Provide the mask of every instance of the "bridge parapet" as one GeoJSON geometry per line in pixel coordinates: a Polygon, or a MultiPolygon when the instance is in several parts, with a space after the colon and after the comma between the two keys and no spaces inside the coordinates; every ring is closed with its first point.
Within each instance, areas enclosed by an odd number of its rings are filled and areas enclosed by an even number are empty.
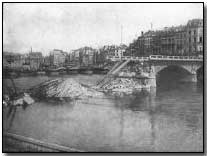
{"type": "Polygon", "coordinates": [[[149,58],[151,60],[166,60],[181,61],[203,61],[203,57],[199,56],[201,57],[195,56],[171,56],[157,55],[150,55],[149,58]]]}
{"type": "Polygon", "coordinates": [[[130,60],[133,61],[151,61],[149,60],[156,61],[200,61],[198,62],[203,61],[203,57],[199,56],[173,56],[157,55],[151,55],[148,57],[134,57],[128,56],[118,57],[114,56],[108,57],[106,58],[112,61],[130,60]]]}
{"type": "Polygon", "coordinates": [[[125,56],[121,57],[111,56],[112,57],[108,57],[106,58],[112,61],[120,61],[125,60],[138,61],[148,61],[149,59],[149,57],[137,57],[125,56]]]}

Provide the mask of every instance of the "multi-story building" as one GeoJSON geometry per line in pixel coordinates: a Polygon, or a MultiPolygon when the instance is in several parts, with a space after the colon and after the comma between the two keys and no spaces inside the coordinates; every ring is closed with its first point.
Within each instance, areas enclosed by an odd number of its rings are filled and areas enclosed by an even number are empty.
{"type": "Polygon", "coordinates": [[[203,20],[201,19],[194,19],[188,21],[187,25],[183,25],[174,27],[165,27],[164,29],[157,31],[150,31],[143,33],[142,31],[142,35],[135,40],[129,45],[128,52],[131,52],[131,55],[140,56],[145,56],[154,54],[159,55],[159,54],[164,55],[199,55],[203,53],[203,20]]]}
{"type": "Polygon", "coordinates": [[[77,50],[75,51],[79,53],[79,62],[81,66],[90,66],[94,64],[94,59],[96,51],[96,50],[90,47],[82,47],[84,48],[80,48],[77,50]]]}
{"type": "Polygon", "coordinates": [[[65,65],[66,55],[67,57],[67,52],[61,51],[63,50],[55,49],[54,50],[50,52],[50,63],[52,66],[56,66],[57,67],[65,65]]]}
{"type": "Polygon", "coordinates": [[[51,62],[50,57],[51,56],[45,56],[43,59],[43,66],[45,67],[49,67],[51,62]]]}
{"type": "Polygon", "coordinates": [[[192,19],[194,20],[189,20],[187,24],[187,30],[186,35],[187,39],[186,50],[190,52],[192,55],[201,54],[203,53],[203,20],[201,19],[192,19]]]}
{"type": "Polygon", "coordinates": [[[22,55],[17,53],[7,52],[3,52],[3,67],[6,68],[15,69],[19,69],[21,68],[23,63],[24,63],[24,60],[22,59],[22,55]]]}
{"type": "Polygon", "coordinates": [[[153,39],[154,39],[153,37],[155,36],[155,32],[153,31],[149,31],[145,33],[142,32],[140,37],[138,37],[137,41],[136,41],[138,45],[137,46],[135,45],[134,49],[132,51],[133,53],[136,52],[139,54],[137,55],[141,55],[143,56],[147,55],[151,53],[153,49],[152,50],[153,46],[153,39]]]}
{"type": "Polygon", "coordinates": [[[123,44],[119,45],[121,46],[116,46],[115,49],[115,57],[119,57],[119,58],[123,57],[125,52],[126,52],[127,46],[123,44]]]}
{"type": "Polygon", "coordinates": [[[80,56],[78,48],[77,50],[72,50],[69,55],[70,61],[70,62],[74,64],[74,66],[80,66],[80,56]]]}
{"type": "Polygon", "coordinates": [[[174,51],[176,55],[188,55],[187,51],[185,47],[186,47],[186,26],[180,26],[175,29],[176,30],[175,33],[175,39],[174,37],[175,41],[175,51],[174,51]]]}
{"type": "Polygon", "coordinates": [[[43,57],[41,52],[30,52],[28,55],[29,64],[30,66],[30,70],[36,70],[40,69],[43,63],[43,57]]]}
{"type": "Polygon", "coordinates": [[[97,65],[102,65],[106,62],[108,54],[108,52],[103,46],[101,49],[100,47],[97,51],[97,53],[95,53],[96,57],[96,61],[95,61],[97,65]]]}
{"type": "Polygon", "coordinates": [[[43,61],[42,53],[40,52],[31,52],[27,54],[22,54],[7,52],[3,52],[3,63],[5,67],[13,69],[24,70],[38,70],[40,67],[43,61]]]}
{"type": "Polygon", "coordinates": [[[127,48],[127,46],[123,44],[122,44],[118,46],[116,45],[106,45],[99,49],[102,51],[105,51],[106,52],[108,56],[110,56],[121,57],[119,58],[123,57],[125,52],[127,48]]]}

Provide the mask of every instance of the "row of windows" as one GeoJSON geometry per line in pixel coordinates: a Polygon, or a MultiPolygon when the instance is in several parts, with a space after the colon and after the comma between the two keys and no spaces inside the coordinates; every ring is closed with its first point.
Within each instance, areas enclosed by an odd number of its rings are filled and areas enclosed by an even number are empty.
{"type": "MultiPolygon", "coordinates": [[[[202,43],[203,42],[202,39],[203,41],[202,37],[199,37],[199,43],[202,43]]],[[[196,43],[196,37],[194,37],[193,40],[194,43],[196,43]]],[[[189,43],[191,43],[191,38],[189,38],[189,43]]]]}
{"type": "MultiPolygon", "coordinates": [[[[175,45],[177,42],[177,44],[181,43],[180,44],[184,43],[184,40],[179,39],[181,40],[176,39],[178,40],[176,40],[172,38],[173,39],[162,39],[162,43],[169,44],[169,42],[175,42],[175,45]]],[[[190,37],[188,40],[190,44],[193,40],[193,43],[196,43],[197,41],[196,42],[196,37],[194,37],[192,41],[190,37]]],[[[198,42],[200,43],[204,42],[203,41],[202,37],[199,37],[199,41],[198,42]]],[[[153,42],[147,42],[144,44],[150,44],[153,42]]]]}
{"type": "Polygon", "coordinates": [[[189,29],[189,34],[190,36],[192,32],[194,32],[194,35],[196,35],[196,30],[192,30],[192,31],[190,30],[189,29]]]}

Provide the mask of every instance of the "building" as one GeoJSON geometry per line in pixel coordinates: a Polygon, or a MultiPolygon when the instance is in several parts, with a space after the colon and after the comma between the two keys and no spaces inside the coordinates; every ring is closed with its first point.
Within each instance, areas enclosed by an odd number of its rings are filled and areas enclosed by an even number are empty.
{"type": "Polygon", "coordinates": [[[203,20],[201,19],[192,19],[194,20],[189,20],[187,24],[187,31],[186,35],[187,39],[187,43],[186,46],[187,44],[186,50],[189,51],[190,54],[195,55],[199,54],[203,54],[203,20]]]}
{"type": "Polygon", "coordinates": [[[99,48],[95,54],[96,56],[95,57],[96,61],[95,61],[97,65],[98,65],[102,66],[106,61],[107,60],[108,52],[105,47],[100,47],[102,48],[99,48]]]}
{"type": "Polygon", "coordinates": [[[28,55],[27,61],[25,62],[28,62],[29,60],[30,70],[36,70],[40,69],[43,63],[43,57],[41,52],[30,52],[28,55]]]}
{"type": "Polygon", "coordinates": [[[176,28],[175,31],[175,39],[174,37],[175,41],[175,54],[178,55],[188,55],[186,47],[186,28],[187,30],[186,26],[180,26],[176,28]]]}
{"type": "Polygon", "coordinates": [[[137,41],[135,41],[137,45],[136,44],[132,50],[132,54],[133,53],[137,52],[138,54],[138,56],[143,56],[148,55],[152,52],[153,48],[152,50],[153,46],[153,41],[155,34],[155,32],[153,31],[149,31],[145,33],[141,32],[141,36],[139,37],[138,37],[137,41]]]}
{"type": "Polygon", "coordinates": [[[8,68],[18,70],[36,70],[40,69],[43,62],[43,57],[41,52],[31,52],[26,54],[22,54],[9,52],[3,52],[3,64],[5,68],[8,68]]]}
{"type": "Polygon", "coordinates": [[[76,66],[80,66],[80,56],[78,48],[77,50],[72,50],[69,55],[70,59],[70,62],[74,64],[76,66]]]}
{"type": "MultiPolygon", "coordinates": [[[[79,64],[82,66],[91,66],[96,62],[94,61],[96,50],[90,47],[82,47],[84,48],[80,48],[75,51],[76,54],[79,58],[79,64]]],[[[76,56],[75,59],[76,60],[78,60],[76,56]]]]}
{"type": "Polygon", "coordinates": [[[120,44],[119,46],[115,45],[106,45],[101,48],[100,47],[101,52],[103,52],[107,53],[107,56],[112,56],[119,57],[119,58],[123,57],[126,51],[127,47],[125,44],[120,44]]]}
{"type": "Polygon", "coordinates": [[[126,45],[122,44],[120,46],[116,46],[115,49],[115,57],[119,57],[119,58],[123,57],[126,51],[127,47],[126,45]]]}
{"type": "Polygon", "coordinates": [[[187,24],[178,26],[166,27],[164,29],[157,31],[152,31],[142,32],[140,36],[135,40],[131,43],[127,49],[127,53],[132,55],[135,56],[146,56],[154,54],[155,55],[199,55],[203,54],[203,20],[201,19],[192,19],[194,20],[189,20],[187,24]]]}
{"type": "Polygon", "coordinates": [[[50,52],[50,65],[53,66],[57,67],[62,66],[66,65],[65,64],[66,59],[67,55],[67,52],[61,51],[63,50],[55,49],[54,50],[50,52]]]}
{"type": "Polygon", "coordinates": [[[24,61],[21,54],[17,53],[9,52],[5,52],[4,50],[3,55],[3,68],[17,69],[21,69],[22,65],[23,65],[24,61]]]}
{"type": "Polygon", "coordinates": [[[50,56],[45,56],[43,59],[43,64],[44,68],[46,68],[50,66],[51,61],[50,60],[50,56]]]}

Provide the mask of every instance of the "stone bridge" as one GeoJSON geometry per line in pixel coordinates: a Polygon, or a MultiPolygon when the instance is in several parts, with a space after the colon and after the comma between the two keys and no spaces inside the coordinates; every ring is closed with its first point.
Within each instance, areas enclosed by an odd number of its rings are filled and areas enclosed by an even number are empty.
{"type": "Polygon", "coordinates": [[[156,86],[156,79],[158,74],[163,70],[167,70],[169,67],[174,66],[188,73],[186,77],[187,81],[196,82],[197,82],[197,73],[198,69],[202,68],[203,64],[203,57],[189,56],[168,56],[156,55],[152,55],[148,57],[124,57],[120,58],[116,57],[109,57],[110,60],[118,63],[113,67],[117,67],[112,69],[109,73],[109,74],[114,75],[119,75],[119,74],[124,67],[131,62],[132,62],[136,65],[138,63],[142,70],[142,73],[139,75],[144,75],[149,82],[151,86],[156,86]],[[144,70],[147,69],[149,70],[144,70]]]}

